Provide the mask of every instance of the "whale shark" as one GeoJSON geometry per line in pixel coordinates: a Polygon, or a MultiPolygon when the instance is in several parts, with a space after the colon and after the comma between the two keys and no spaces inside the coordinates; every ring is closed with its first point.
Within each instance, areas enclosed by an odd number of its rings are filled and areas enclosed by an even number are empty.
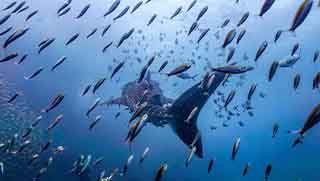
{"type": "Polygon", "coordinates": [[[168,124],[174,132],[184,144],[191,148],[195,147],[196,149],[195,155],[203,159],[203,148],[200,131],[197,126],[197,122],[199,114],[210,97],[224,80],[227,76],[227,73],[213,72],[210,77],[210,82],[204,91],[202,85],[204,79],[185,91],[176,99],[169,98],[164,95],[159,83],[151,79],[150,73],[148,73],[145,79],[139,83],[137,79],[124,85],[120,97],[115,98],[105,101],[100,104],[109,106],[114,105],[121,105],[127,107],[132,112],[138,111],[141,103],[147,103],[143,111],[147,115],[146,123],[150,123],[157,127],[163,127],[168,124]],[[190,117],[190,112],[194,112],[191,118],[190,117]]]}

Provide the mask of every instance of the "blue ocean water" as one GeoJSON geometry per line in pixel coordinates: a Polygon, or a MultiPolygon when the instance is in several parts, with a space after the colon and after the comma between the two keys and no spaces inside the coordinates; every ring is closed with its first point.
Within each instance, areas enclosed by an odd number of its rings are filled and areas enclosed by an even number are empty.
{"type": "MultiPolygon", "coordinates": [[[[96,180],[103,169],[109,175],[114,168],[122,168],[130,154],[135,156],[125,176],[116,175],[113,180],[153,180],[161,163],[168,163],[168,169],[162,180],[185,181],[220,180],[263,180],[266,164],[272,164],[272,171],[269,180],[298,180],[315,181],[320,178],[319,169],[320,158],[317,153],[320,149],[318,142],[320,135],[317,127],[310,130],[303,140],[303,144],[290,148],[295,136],[287,133],[288,130],[295,130],[302,127],[311,110],[320,102],[319,89],[312,90],[312,81],[319,69],[319,62],[313,63],[314,52],[319,48],[319,24],[320,10],[315,1],[310,13],[306,20],[294,33],[284,32],[277,43],[272,42],[277,31],[289,29],[294,15],[303,0],[277,0],[268,12],[262,17],[256,17],[264,1],[240,0],[238,4],[231,0],[198,0],[196,4],[190,11],[185,12],[192,0],[152,0],[133,13],[129,12],[117,21],[112,19],[128,5],[132,8],[138,1],[134,0],[122,0],[118,8],[110,15],[104,18],[103,15],[114,1],[110,0],[72,0],[71,9],[65,16],[57,17],[57,10],[66,1],[62,0],[43,1],[39,0],[27,0],[26,3],[30,8],[24,12],[12,15],[7,22],[0,26],[1,31],[11,26],[15,29],[0,38],[2,44],[14,30],[30,27],[29,31],[6,49],[2,48],[0,52],[1,58],[15,51],[21,55],[28,54],[27,59],[19,66],[12,61],[0,64],[1,79],[14,86],[4,86],[7,97],[17,91],[23,94],[16,99],[22,101],[35,116],[41,114],[44,118],[40,125],[40,132],[44,131],[35,147],[44,143],[49,139],[54,141],[48,151],[41,155],[39,162],[46,162],[51,155],[53,147],[63,145],[65,149],[63,153],[55,155],[52,164],[40,179],[48,181],[65,180],[75,181],[85,179],[69,172],[74,162],[81,154],[92,155],[93,159],[104,157],[102,164],[95,168],[90,168],[90,180],[96,180]],[[210,65],[214,67],[225,65],[228,48],[224,50],[220,47],[228,31],[234,28],[239,32],[244,28],[248,32],[237,46],[234,41],[229,47],[236,47],[236,52],[231,62],[254,66],[254,70],[241,75],[233,75],[225,86],[220,86],[217,90],[227,96],[231,90],[236,90],[236,95],[229,107],[240,106],[246,101],[249,88],[253,83],[257,83],[257,89],[252,99],[253,117],[245,112],[226,121],[226,112],[221,113],[225,116],[220,119],[215,113],[219,107],[213,103],[218,94],[213,94],[200,113],[197,124],[201,133],[204,152],[204,159],[194,157],[189,167],[184,166],[190,150],[178,138],[169,126],[159,128],[148,124],[130,146],[124,141],[128,131],[128,121],[132,113],[121,106],[98,107],[88,119],[85,114],[90,105],[99,97],[105,100],[120,96],[123,85],[138,78],[141,70],[151,56],[157,56],[149,70],[156,72],[165,59],[169,61],[166,72],[183,63],[193,63],[188,73],[192,75],[200,74],[193,80],[183,80],[152,72],[151,78],[159,83],[166,96],[175,99],[186,90],[201,80],[210,65]],[[268,72],[273,61],[282,59],[288,55],[295,43],[301,44],[298,52],[301,58],[292,68],[279,68],[271,82],[268,81],[268,72]],[[96,81],[105,76],[109,77],[95,95],[80,96],[85,86],[96,81]],[[61,92],[65,94],[65,98],[59,106],[49,113],[39,113],[44,109],[56,94],[61,92]],[[208,11],[199,21],[199,27],[188,37],[187,32],[204,6],[208,6],[208,11]],[[38,55],[38,43],[48,37],[56,38],[55,42],[38,55]],[[254,62],[255,53],[264,40],[269,41],[269,46],[258,61],[254,62]],[[48,134],[44,129],[60,114],[64,115],[62,122],[48,134]],[[134,34],[117,49],[116,45],[123,34],[132,28],[136,28],[134,34]],[[231,160],[232,145],[239,136],[241,140],[240,148],[235,161],[231,160]],[[96,115],[102,115],[102,119],[92,132],[87,129],[96,115]],[[28,76],[41,66],[45,68],[34,80],[25,80],[23,76],[28,76]],[[123,68],[110,80],[112,70],[121,60],[126,62],[123,68]],[[55,71],[49,71],[61,56],[66,56],[67,60],[55,71]],[[139,157],[147,146],[151,149],[143,164],[138,163],[139,157]],[[293,81],[295,74],[301,74],[300,87],[294,92],[293,81]],[[251,12],[248,20],[239,27],[235,26],[246,11],[251,12]],[[91,4],[86,14],[81,19],[75,19],[84,6],[91,4]],[[80,33],[79,39],[65,47],[65,42],[76,33],[80,33]],[[252,165],[246,177],[240,176],[247,161],[252,165]],[[279,131],[276,138],[272,138],[272,128],[275,123],[279,124],[279,131]],[[207,173],[209,159],[216,159],[212,173],[207,173]],[[202,32],[207,28],[211,29],[200,43],[196,42],[202,32]],[[26,16],[34,10],[39,10],[38,14],[25,23],[26,16]],[[183,11],[173,19],[169,18],[180,5],[183,11]],[[86,36],[95,28],[99,28],[97,33],[87,40],[86,36]],[[110,23],[111,29],[101,38],[101,32],[110,23]],[[155,12],[157,17],[151,25],[147,27],[147,23],[155,12]],[[112,40],[113,44],[104,54],[101,50],[112,40]],[[231,22],[224,28],[219,28],[226,18],[231,22]],[[244,127],[239,126],[238,121],[244,122],[244,127]],[[249,59],[245,61],[244,54],[248,55],[249,59]],[[114,117],[120,111],[120,117],[114,117]],[[218,129],[212,130],[212,125],[218,129]],[[229,125],[224,128],[223,123],[229,125]]],[[[32,165],[23,167],[8,163],[15,161],[4,159],[5,155],[0,159],[4,164],[5,172],[0,180],[31,180],[37,173],[41,167],[32,165]],[[19,174],[28,167],[28,174],[19,174]]],[[[4,100],[0,111],[15,108],[19,114],[24,111],[16,104],[7,105],[4,100]]],[[[13,0],[1,0],[0,7],[4,8],[13,0]]],[[[23,166],[32,156],[25,155],[25,159],[19,160],[23,166]]],[[[14,135],[16,131],[6,131],[5,135],[14,135]]],[[[0,17],[5,16],[9,11],[0,11],[0,17]]],[[[35,148],[34,154],[40,148],[35,148]]],[[[1,141],[8,140],[2,137],[1,141]]]]}

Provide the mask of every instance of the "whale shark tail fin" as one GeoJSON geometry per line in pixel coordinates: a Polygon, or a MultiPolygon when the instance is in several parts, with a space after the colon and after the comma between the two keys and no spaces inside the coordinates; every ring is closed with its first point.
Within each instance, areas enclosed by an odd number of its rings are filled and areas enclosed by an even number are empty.
{"type": "Polygon", "coordinates": [[[175,100],[171,106],[168,111],[173,118],[170,122],[171,127],[176,134],[189,148],[196,147],[196,151],[195,154],[202,159],[203,155],[203,150],[201,138],[200,133],[197,127],[198,116],[201,110],[207,101],[214,92],[225,78],[227,74],[221,73],[214,73],[212,82],[209,88],[205,93],[199,85],[201,84],[199,83],[195,85],[183,93],[179,98],[175,100]],[[189,117],[190,113],[197,107],[197,111],[194,114],[190,120],[189,117]]]}

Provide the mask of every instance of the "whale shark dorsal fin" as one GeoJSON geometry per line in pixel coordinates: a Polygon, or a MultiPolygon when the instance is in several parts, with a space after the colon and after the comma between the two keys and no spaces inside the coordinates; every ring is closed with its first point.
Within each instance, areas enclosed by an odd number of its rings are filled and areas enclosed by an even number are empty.
{"type": "MultiPolygon", "coordinates": [[[[212,82],[210,86],[205,93],[200,86],[199,87],[200,83],[198,83],[184,92],[181,96],[177,98],[169,108],[168,112],[173,118],[169,123],[172,128],[179,138],[187,145],[191,148],[191,144],[193,143],[199,132],[197,125],[198,116],[206,102],[218,87],[222,83],[225,78],[226,74],[222,73],[214,73],[214,77],[212,82]],[[191,113],[196,106],[198,110],[192,118],[192,119],[187,122],[186,121],[191,113]]],[[[196,148],[196,155],[201,158],[203,157],[203,153],[201,137],[200,135],[194,144],[196,148]]]]}

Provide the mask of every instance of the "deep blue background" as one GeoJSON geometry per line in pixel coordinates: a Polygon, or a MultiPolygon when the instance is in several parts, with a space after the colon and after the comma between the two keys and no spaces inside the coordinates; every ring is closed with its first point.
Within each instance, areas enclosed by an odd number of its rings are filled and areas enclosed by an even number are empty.
{"type": "MultiPolygon", "coordinates": [[[[211,99],[200,114],[198,125],[202,133],[205,155],[204,159],[194,159],[190,167],[185,169],[184,162],[189,152],[169,128],[156,128],[151,125],[144,129],[131,147],[135,158],[126,177],[116,177],[115,180],[152,180],[156,170],[162,162],[168,162],[169,168],[164,180],[262,180],[266,163],[272,163],[273,169],[270,180],[292,180],[299,178],[310,181],[319,179],[319,128],[315,128],[308,133],[303,144],[294,149],[290,147],[294,137],[285,132],[301,127],[312,108],[320,102],[319,90],[312,90],[312,81],[320,66],[312,61],[314,51],[319,48],[319,25],[320,9],[314,6],[307,20],[294,34],[284,33],[277,44],[272,43],[276,31],[280,29],[288,29],[295,12],[302,0],[279,0],[263,18],[256,17],[263,1],[246,0],[237,5],[233,1],[217,0],[200,0],[190,12],[184,12],[172,20],[167,19],[180,6],[187,7],[192,0],[155,0],[143,6],[134,14],[128,14],[115,22],[111,19],[127,5],[134,6],[137,0],[122,0],[119,8],[110,16],[103,18],[105,12],[111,4],[112,0],[74,0],[71,11],[65,16],[58,18],[56,14],[57,9],[63,4],[63,0],[44,1],[40,0],[28,0],[29,10],[17,16],[12,16],[8,22],[0,27],[4,29],[10,25],[17,28],[31,27],[30,31],[22,38],[5,50],[1,50],[0,56],[13,52],[28,53],[30,57],[21,65],[10,63],[1,64],[0,71],[9,82],[14,82],[18,90],[23,92],[25,100],[35,112],[41,111],[58,92],[65,92],[66,98],[59,107],[48,114],[42,125],[44,129],[58,114],[64,113],[64,120],[50,135],[57,145],[62,144],[67,149],[54,163],[42,180],[78,180],[66,173],[79,154],[92,154],[94,158],[105,156],[103,166],[109,174],[112,168],[121,167],[129,155],[129,146],[123,142],[128,128],[127,121],[130,115],[123,107],[97,108],[92,117],[102,113],[103,119],[92,133],[88,131],[89,122],[84,113],[97,97],[105,99],[120,95],[121,86],[128,82],[137,78],[139,72],[149,57],[155,54],[160,54],[150,69],[157,70],[161,63],[166,60],[170,61],[167,70],[192,59],[197,62],[188,73],[204,75],[205,57],[213,65],[222,65],[226,58],[217,56],[223,51],[220,49],[225,33],[234,27],[244,12],[250,11],[250,19],[240,28],[246,28],[247,33],[238,47],[233,61],[255,66],[255,70],[247,74],[244,83],[241,87],[236,87],[236,78],[231,80],[227,87],[218,89],[226,94],[232,89],[237,89],[236,97],[231,104],[236,105],[245,102],[249,86],[254,82],[259,85],[252,101],[255,116],[251,118],[246,114],[229,122],[229,128],[222,128],[222,120],[217,119],[213,113],[216,108],[211,99]],[[301,45],[300,53],[302,58],[293,68],[279,69],[272,82],[266,80],[271,63],[288,55],[296,41],[301,45]],[[84,97],[79,96],[86,85],[111,74],[109,67],[115,67],[114,59],[118,62],[126,60],[124,68],[116,75],[114,80],[107,80],[97,94],[84,97]],[[208,12],[200,21],[199,29],[188,38],[185,32],[195,19],[198,13],[206,5],[210,6],[208,12]],[[47,49],[38,56],[37,44],[46,37],[56,37],[56,41],[47,49]],[[133,26],[136,30],[132,37],[118,49],[115,47],[120,37],[133,26]],[[269,47],[256,64],[253,60],[257,49],[264,40],[269,41],[269,47]],[[230,160],[232,143],[241,136],[241,147],[235,162],[230,160]],[[22,78],[41,66],[47,67],[35,80],[27,81],[22,78]],[[137,159],[148,145],[151,149],[150,154],[142,166],[138,165],[137,159]],[[49,70],[61,56],[68,56],[67,61],[53,73],[49,70]],[[89,11],[79,20],[73,19],[87,3],[92,3],[89,11]],[[297,91],[293,91],[293,78],[296,73],[301,74],[301,85],[297,91]],[[195,43],[201,31],[206,28],[212,29],[199,45],[195,43]],[[74,33],[80,33],[80,38],[68,47],[63,45],[74,33]],[[212,173],[207,175],[207,165],[210,158],[216,158],[216,164],[212,173]],[[246,162],[251,162],[252,167],[247,177],[241,177],[242,170],[246,162]],[[275,122],[279,123],[280,129],[276,139],[271,139],[272,127],[275,122]],[[28,13],[39,8],[39,13],[28,22],[23,22],[28,13]],[[102,29],[111,22],[113,26],[104,38],[100,36],[102,29]],[[114,45],[104,54],[100,51],[109,41],[114,41],[114,45]],[[231,24],[222,30],[218,28],[226,18],[231,18],[231,24]],[[145,26],[154,12],[159,16],[151,26],[145,26]],[[88,40],[84,37],[97,27],[99,32],[88,40]],[[246,63],[242,58],[246,51],[250,58],[246,63]],[[245,122],[245,127],[241,128],[236,123],[240,120],[245,122]],[[263,99],[258,96],[259,91],[268,95],[263,99]],[[221,38],[217,40],[214,35],[218,30],[221,38]],[[211,124],[219,128],[215,131],[210,130],[211,124]],[[122,111],[119,118],[113,118],[118,111],[122,111]],[[165,34],[164,40],[160,42],[160,34],[165,34]],[[192,52],[202,58],[192,58],[192,52]],[[138,64],[136,58],[141,58],[143,62],[138,64]],[[137,30],[143,30],[140,35],[137,30]]],[[[180,80],[176,78],[167,78],[162,75],[156,75],[152,78],[158,80],[166,96],[174,98],[197,82],[180,80]]],[[[4,7],[11,1],[1,0],[0,7],[4,7]]],[[[1,17],[7,13],[0,12],[1,17]]]]}

